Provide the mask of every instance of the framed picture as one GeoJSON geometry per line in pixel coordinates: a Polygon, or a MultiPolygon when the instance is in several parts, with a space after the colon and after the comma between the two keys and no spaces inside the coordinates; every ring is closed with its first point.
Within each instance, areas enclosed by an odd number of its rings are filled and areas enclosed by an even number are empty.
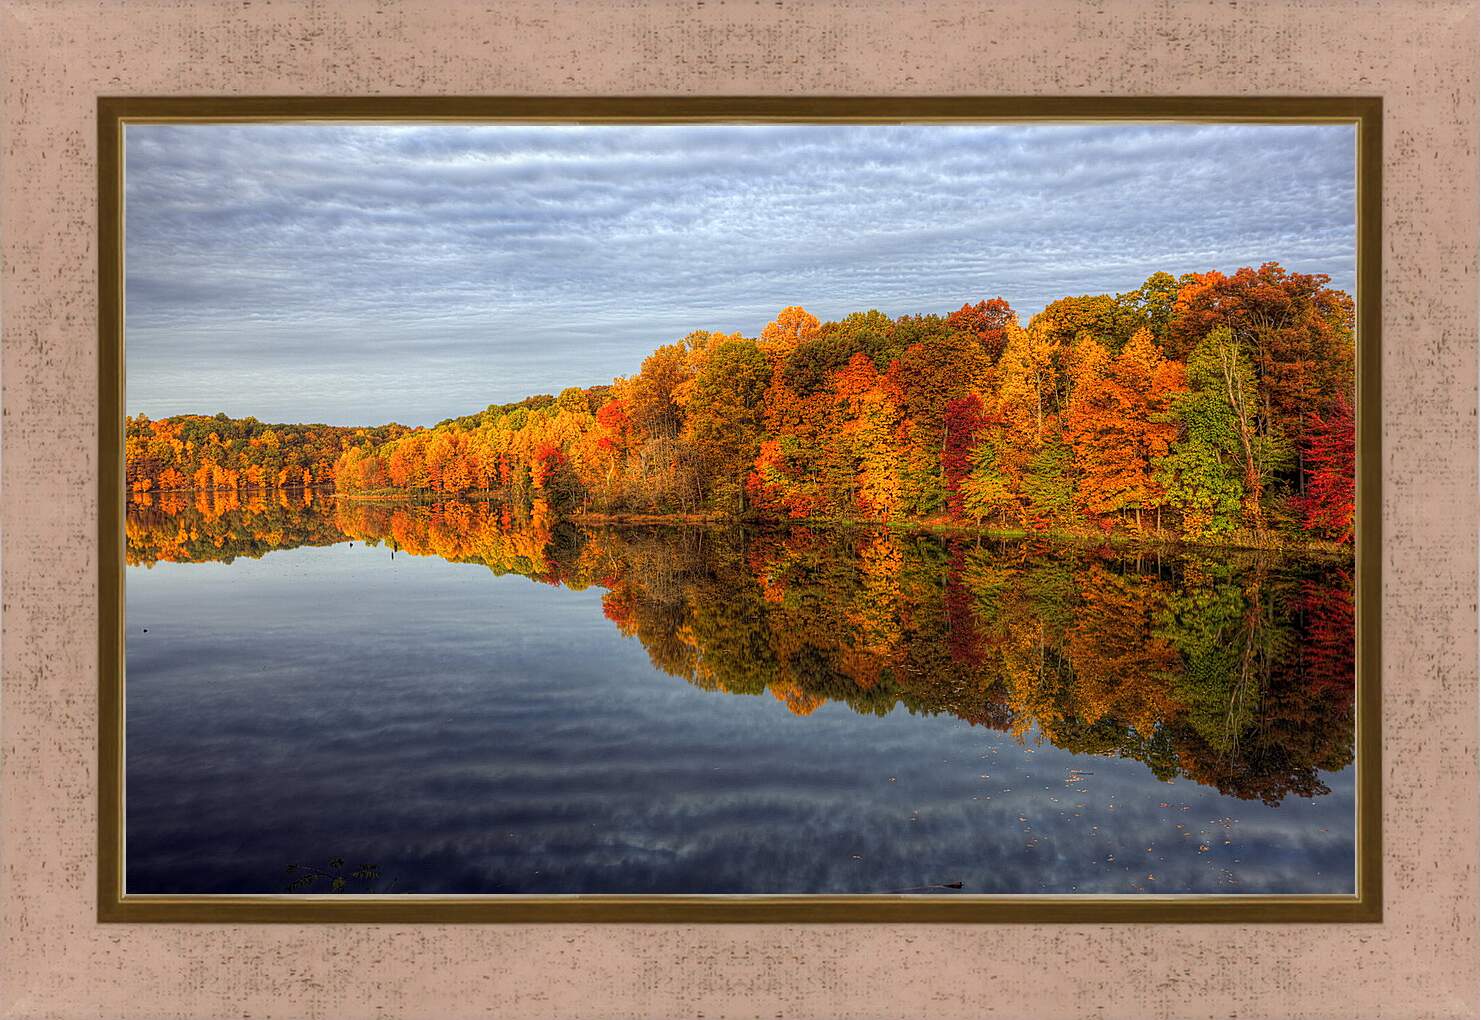
{"type": "Polygon", "coordinates": [[[98,918],[109,921],[1369,921],[1382,919],[1379,738],[1379,336],[1381,105],[1377,99],[693,98],[116,98],[99,100],[101,586],[98,918]]]}

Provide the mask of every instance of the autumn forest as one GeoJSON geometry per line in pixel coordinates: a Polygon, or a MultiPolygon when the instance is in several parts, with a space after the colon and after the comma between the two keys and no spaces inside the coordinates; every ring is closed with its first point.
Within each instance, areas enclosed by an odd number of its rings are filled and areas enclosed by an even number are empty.
{"type": "Polygon", "coordinates": [[[654,350],[629,377],[498,405],[430,427],[272,424],[224,415],[131,416],[125,434],[130,503],[144,509],[168,493],[250,494],[282,490],[368,498],[482,499],[534,518],[888,522],[1005,534],[1112,535],[1236,546],[1329,548],[1352,542],[1354,512],[1354,307],[1326,276],[1294,273],[1268,263],[1232,273],[1155,274],[1130,293],[1062,297],[1024,322],[1001,297],[969,303],[948,314],[890,316],[869,310],[824,323],[800,306],[784,307],[756,338],[700,330],[654,350]]]}

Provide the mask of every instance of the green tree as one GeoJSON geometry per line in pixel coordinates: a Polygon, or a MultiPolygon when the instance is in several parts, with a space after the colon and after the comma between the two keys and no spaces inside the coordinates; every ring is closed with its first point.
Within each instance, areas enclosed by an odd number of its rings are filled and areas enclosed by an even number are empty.
{"type": "Polygon", "coordinates": [[[701,459],[703,477],[709,480],[712,501],[744,510],[745,477],[757,457],[763,428],[763,399],[772,374],[765,356],[753,341],[731,339],[710,350],[703,369],[690,392],[686,412],[685,437],[695,445],[701,459]]]}
{"type": "Polygon", "coordinates": [[[1258,510],[1260,470],[1258,456],[1264,445],[1255,434],[1250,405],[1253,395],[1253,378],[1228,328],[1214,329],[1193,351],[1187,362],[1188,391],[1177,399],[1174,414],[1181,430],[1170,454],[1161,460],[1156,471],[1157,482],[1166,490],[1168,504],[1182,512],[1185,532],[1196,539],[1230,532],[1241,523],[1241,510],[1250,506],[1258,510]]]}
{"type": "MultiPolygon", "coordinates": [[[[1147,328],[1155,344],[1160,348],[1164,347],[1179,291],[1179,281],[1169,273],[1158,272],[1153,274],[1136,290],[1117,295],[1116,300],[1120,314],[1117,318],[1122,322],[1129,320],[1134,324],[1133,328],[1147,328]]],[[[1131,338],[1129,332],[1125,339],[1131,338]]]]}
{"type": "Polygon", "coordinates": [[[1074,480],[1072,474],[1073,455],[1069,447],[1061,441],[1053,440],[1044,444],[1029,460],[1028,469],[1022,480],[1022,495],[1027,523],[1040,529],[1047,529],[1067,523],[1074,517],[1076,500],[1074,480]]]}

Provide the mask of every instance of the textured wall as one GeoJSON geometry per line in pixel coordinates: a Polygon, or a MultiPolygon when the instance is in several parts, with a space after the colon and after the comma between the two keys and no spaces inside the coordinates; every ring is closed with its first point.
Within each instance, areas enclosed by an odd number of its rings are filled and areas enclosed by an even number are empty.
{"type": "Polygon", "coordinates": [[[1477,8],[1475,2],[1261,0],[1209,3],[1043,0],[998,3],[610,2],[213,3],[12,1],[0,8],[3,99],[0,313],[3,318],[3,709],[0,713],[0,1016],[39,1017],[746,1016],[1475,1017],[1477,829],[1476,544],[1477,8]],[[380,93],[1382,94],[1387,102],[1385,245],[1385,799],[1387,920],[1381,927],[355,927],[99,926],[94,923],[95,739],[95,292],[94,101],[97,94],[380,93]]]}

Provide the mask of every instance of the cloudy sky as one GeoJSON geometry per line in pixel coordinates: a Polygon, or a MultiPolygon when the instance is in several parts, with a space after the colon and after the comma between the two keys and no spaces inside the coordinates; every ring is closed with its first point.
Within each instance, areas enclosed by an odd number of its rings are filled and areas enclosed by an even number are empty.
{"type": "Polygon", "coordinates": [[[128,411],[152,415],[216,411],[274,421],[426,424],[525,396],[632,374],[650,350],[700,327],[755,336],[783,305],[801,304],[824,320],[875,307],[888,313],[945,312],[985,297],[1005,296],[1024,319],[1058,296],[1131,290],[1155,270],[1182,273],[1276,260],[1293,270],[1329,273],[1338,287],[1354,289],[1354,134],[1348,126],[1160,125],[916,126],[621,126],[307,125],[129,126],[126,130],[126,331],[128,411]]]}

